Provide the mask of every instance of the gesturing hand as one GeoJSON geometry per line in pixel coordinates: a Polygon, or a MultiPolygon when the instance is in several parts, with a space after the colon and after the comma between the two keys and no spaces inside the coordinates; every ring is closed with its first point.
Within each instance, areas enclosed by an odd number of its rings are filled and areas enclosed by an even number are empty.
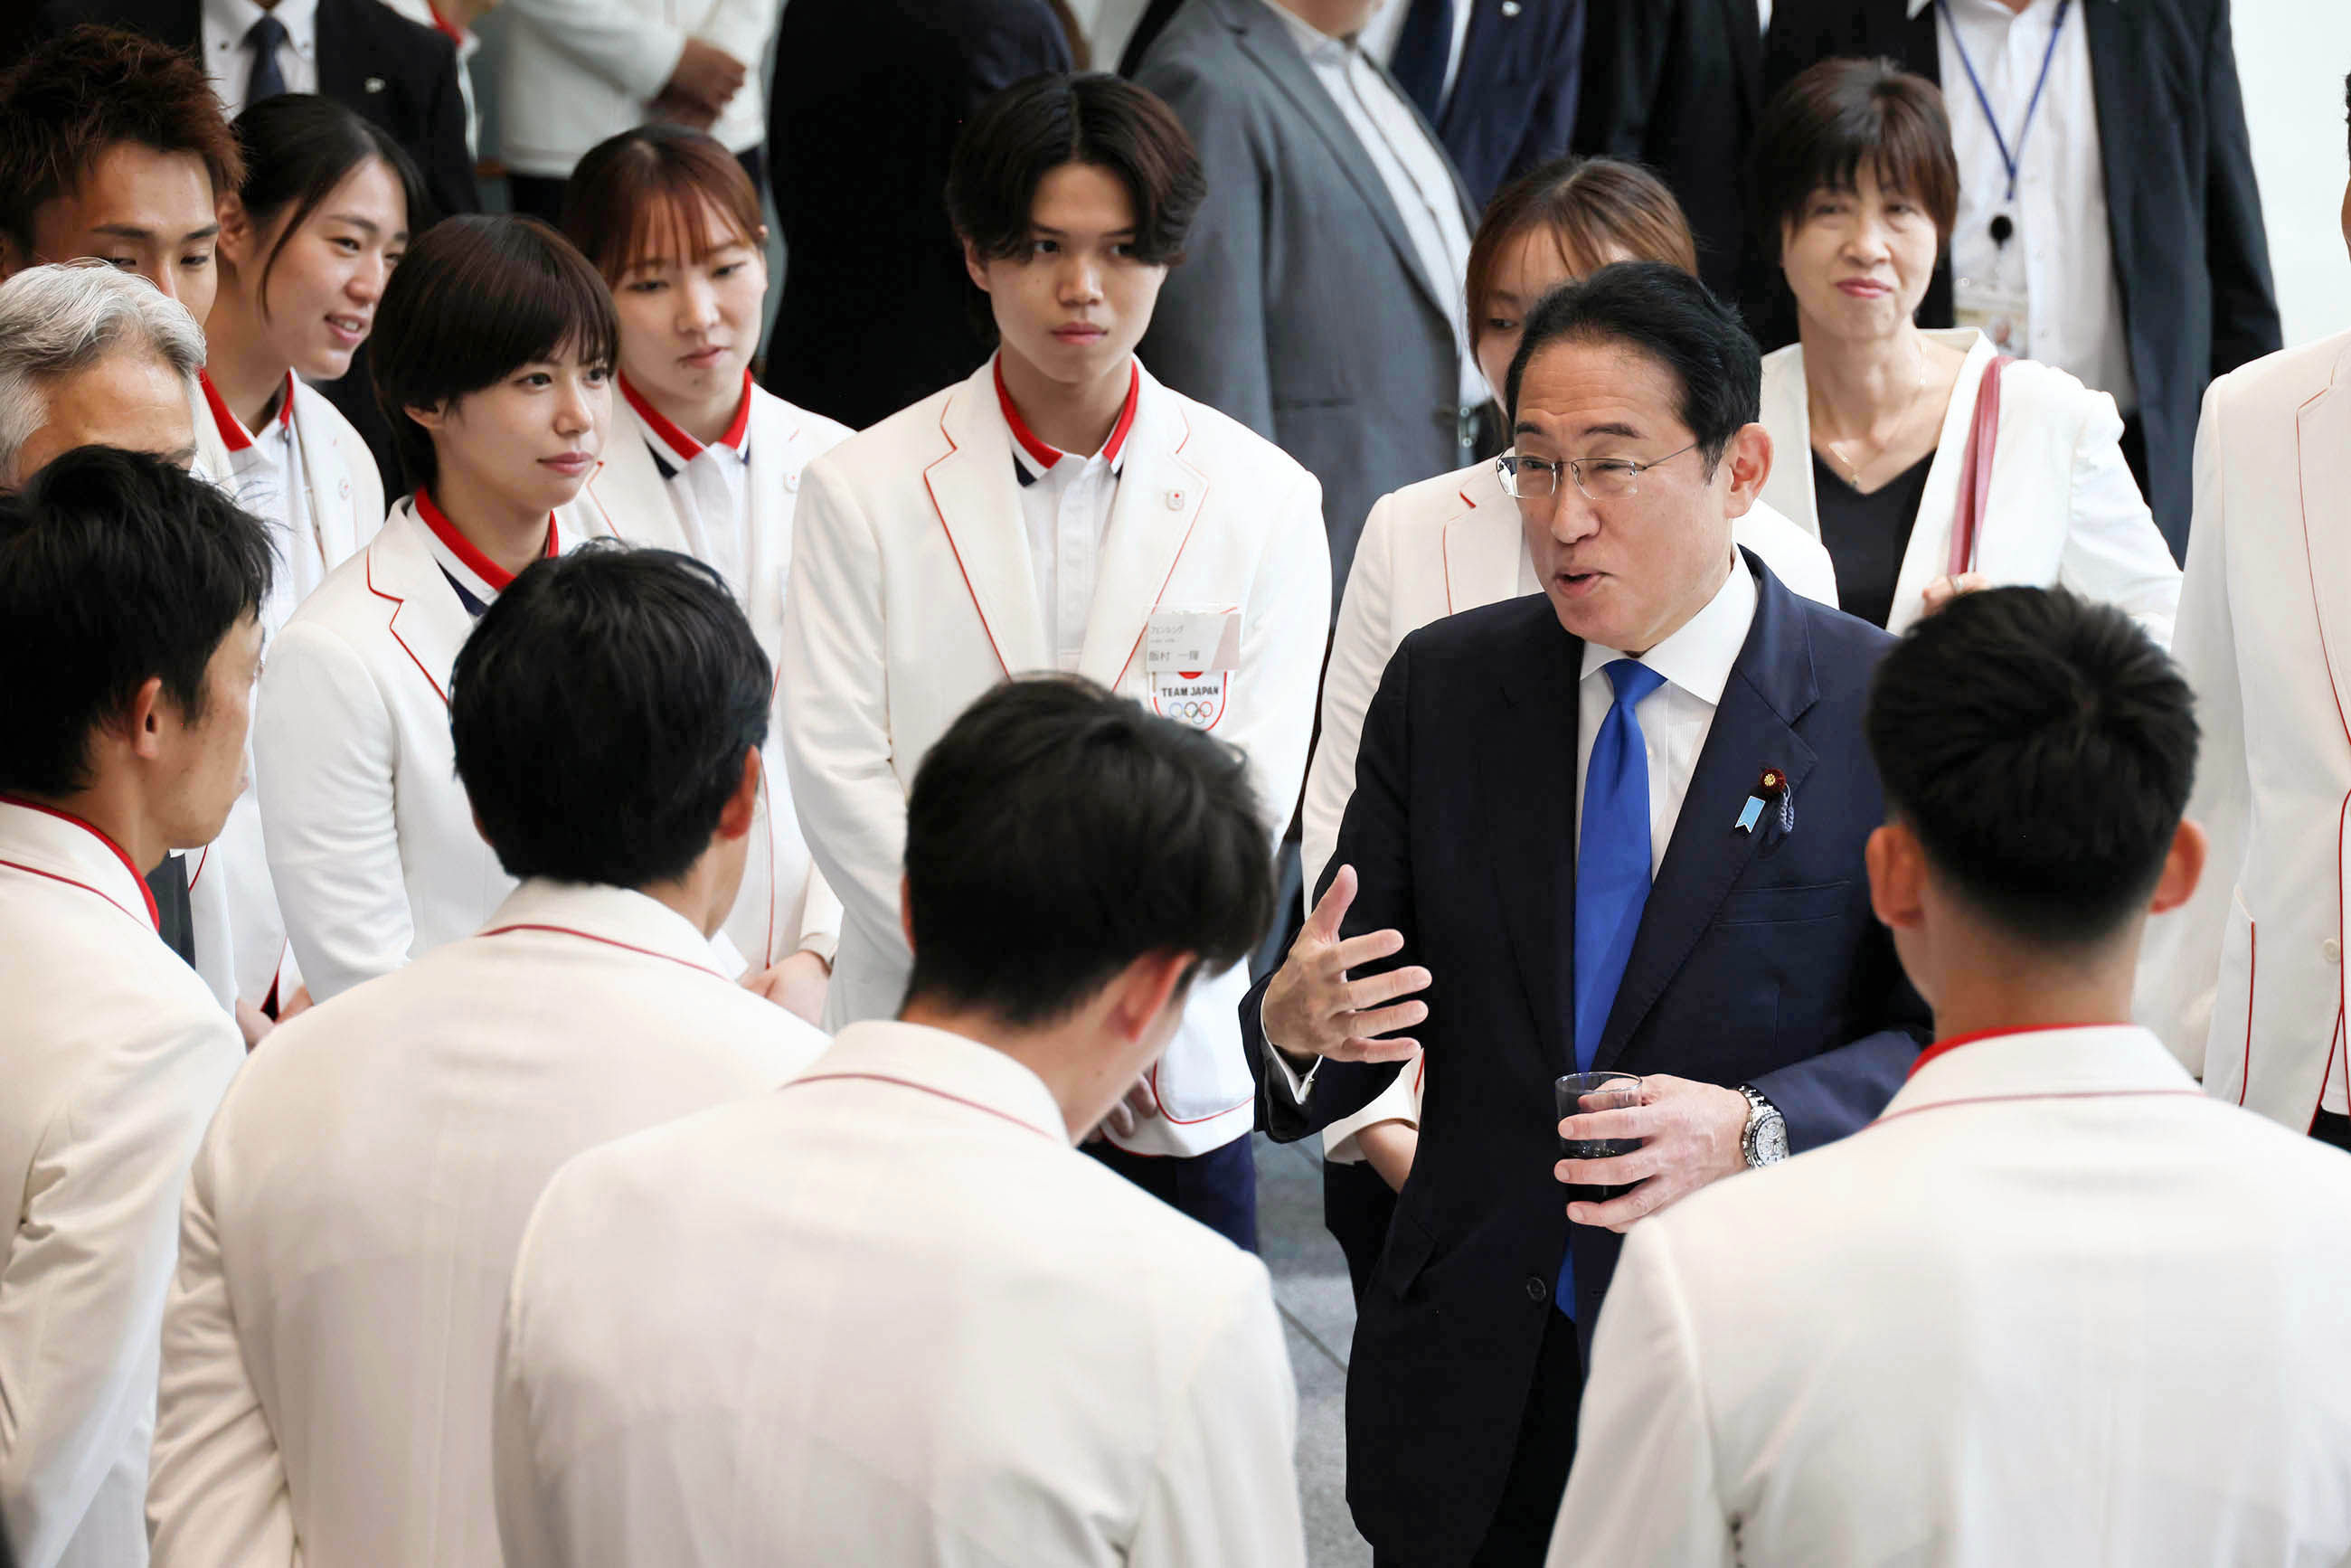
{"type": "Polygon", "coordinates": [[[1750,1105],[1739,1091],[1667,1075],[1647,1075],[1641,1079],[1641,1103],[1627,1108],[1589,1112],[1563,1119],[1558,1125],[1561,1137],[1577,1140],[1642,1138],[1643,1145],[1633,1153],[1603,1159],[1557,1161],[1554,1175],[1562,1184],[1633,1186],[1632,1190],[1603,1203],[1570,1202],[1565,1212],[1573,1222],[1621,1231],[1712,1181],[1746,1168],[1741,1140],[1750,1105]]]}
{"type": "Polygon", "coordinates": [[[1416,999],[1397,1001],[1427,988],[1432,977],[1426,968],[1412,965],[1359,980],[1349,980],[1349,968],[1397,954],[1405,943],[1400,932],[1388,928],[1342,941],[1338,933],[1359,884],[1353,866],[1343,866],[1310,916],[1264,994],[1260,1014],[1268,1040],[1291,1056],[1319,1055],[1343,1061],[1383,1061],[1405,1060],[1418,1047],[1412,1038],[1379,1038],[1421,1022],[1428,1016],[1426,1003],[1416,999]]]}

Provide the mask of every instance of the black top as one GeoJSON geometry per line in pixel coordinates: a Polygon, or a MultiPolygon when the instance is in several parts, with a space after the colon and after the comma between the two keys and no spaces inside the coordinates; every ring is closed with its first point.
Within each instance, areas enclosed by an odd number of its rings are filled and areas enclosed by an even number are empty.
{"type": "Polygon", "coordinates": [[[1844,612],[1882,627],[1888,622],[1899,573],[1935,453],[1931,450],[1908,469],[1876,490],[1865,494],[1856,490],[1815,451],[1812,455],[1821,541],[1829,552],[1834,570],[1839,605],[1844,612]]]}

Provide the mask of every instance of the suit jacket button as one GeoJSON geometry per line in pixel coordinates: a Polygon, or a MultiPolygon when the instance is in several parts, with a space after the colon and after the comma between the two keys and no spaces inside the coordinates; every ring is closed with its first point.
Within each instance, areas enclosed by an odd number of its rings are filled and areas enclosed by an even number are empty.
{"type": "Polygon", "coordinates": [[[1549,1293],[1549,1285],[1538,1276],[1529,1276],[1524,1283],[1529,1301],[1540,1303],[1544,1301],[1549,1293]]]}
{"type": "Polygon", "coordinates": [[[2323,942],[2323,951],[2325,960],[2330,964],[2339,964],[2342,959],[2342,944],[2338,939],[2329,937],[2323,942]]]}
{"type": "Polygon", "coordinates": [[[788,493],[795,493],[799,486],[800,477],[799,473],[795,471],[788,474],[784,476],[784,486],[788,493]]]}

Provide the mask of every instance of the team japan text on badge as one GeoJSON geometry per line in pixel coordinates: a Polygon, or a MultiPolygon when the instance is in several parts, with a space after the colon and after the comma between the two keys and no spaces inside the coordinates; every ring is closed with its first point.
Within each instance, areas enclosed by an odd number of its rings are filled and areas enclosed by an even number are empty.
{"type": "Polygon", "coordinates": [[[1144,664],[1155,713],[1202,730],[1213,729],[1223,717],[1231,671],[1238,664],[1241,617],[1237,610],[1164,610],[1152,612],[1145,632],[1144,664]]]}

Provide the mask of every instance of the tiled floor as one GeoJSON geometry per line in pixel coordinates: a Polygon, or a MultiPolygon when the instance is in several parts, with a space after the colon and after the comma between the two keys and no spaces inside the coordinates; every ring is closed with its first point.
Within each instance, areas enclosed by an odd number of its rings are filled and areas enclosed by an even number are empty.
{"type": "Polygon", "coordinates": [[[1344,1499],[1343,1393],[1346,1364],[1355,1316],[1343,1259],[1322,1224],[1319,1145],[1277,1145],[1259,1135],[1255,1146],[1259,1183],[1260,1251],[1271,1273],[1300,1394],[1298,1469],[1311,1568],[1370,1568],[1371,1552],[1353,1528],[1344,1499]]]}

